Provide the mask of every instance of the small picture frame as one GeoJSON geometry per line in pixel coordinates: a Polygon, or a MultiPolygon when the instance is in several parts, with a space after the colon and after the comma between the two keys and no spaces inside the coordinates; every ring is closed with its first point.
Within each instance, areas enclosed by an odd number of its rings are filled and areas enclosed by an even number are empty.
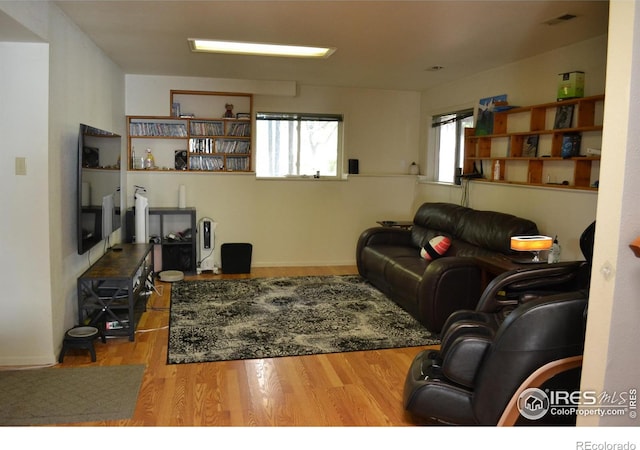
{"type": "Polygon", "coordinates": [[[571,128],[573,119],[574,107],[576,105],[570,104],[572,105],[560,105],[556,108],[556,112],[554,124],[554,129],[562,129],[571,128]]]}
{"type": "Polygon", "coordinates": [[[186,170],[187,168],[187,151],[185,150],[175,150],[174,154],[174,168],[177,170],[186,170]]]}
{"type": "Polygon", "coordinates": [[[562,140],[561,157],[564,159],[575,157],[580,155],[581,137],[581,133],[569,133],[564,135],[562,140]]]}
{"type": "Polygon", "coordinates": [[[490,135],[493,133],[494,119],[494,114],[497,107],[507,104],[507,95],[505,94],[480,99],[476,109],[476,128],[475,135],[478,136],[490,135]]]}
{"type": "Polygon", "coordinates": [[[524,143],[522,153],[522,157],[538,157],[538,149],[539,135],[532,135],[527,137],[524,143]]]}
{"type": "Polygon", "coordinates": [[[172,117],[178,118],[181,117],[181,108],[180,103],[175,102],[173,103],[172,104],[172,117]]]}

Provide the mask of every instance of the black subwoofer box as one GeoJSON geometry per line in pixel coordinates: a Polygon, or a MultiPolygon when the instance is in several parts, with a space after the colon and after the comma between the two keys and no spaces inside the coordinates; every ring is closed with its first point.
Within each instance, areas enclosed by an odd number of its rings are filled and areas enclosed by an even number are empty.
{"type": "Polygon", "coordinates": [[[248,243],[226,243],[221,245],[221,257],[222,273],[250,273],[252,250],[252,244],[248,243]]]}

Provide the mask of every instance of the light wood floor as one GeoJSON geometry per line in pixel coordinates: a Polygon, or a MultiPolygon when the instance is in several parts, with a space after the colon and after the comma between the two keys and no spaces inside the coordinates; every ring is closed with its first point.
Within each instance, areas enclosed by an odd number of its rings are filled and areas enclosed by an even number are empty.
{"type": "MultiPolygon", "coordinates": [[[[86,351],[70,350],[59,367],[74,367],[101,365],[146,364],[146,369],[134,416],[127,420],[76,424],[91,426],[388,426],[405,426],[414,424],[402,408],[402,395],[404,380],[413,357],[424,347],[255,360],[166,365],[170,295],[170,286],[158,281],[157,286],[161,296],[154,294],[149,299],[147,312],[142,316],[134,343],[125,338],[108,339],[106,344],[96,341],[97,362],[92,363],[86,351]]],[[[188,278],[233,278],[345,274],[357,274],[355,266],[337,267],[253,268],[250,275],[220,275],[204,274],[188,278]]]]}

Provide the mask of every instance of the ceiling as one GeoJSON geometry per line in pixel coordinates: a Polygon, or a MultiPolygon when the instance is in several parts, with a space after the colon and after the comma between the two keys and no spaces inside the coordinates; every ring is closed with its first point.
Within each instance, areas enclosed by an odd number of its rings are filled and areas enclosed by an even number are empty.
{"type": "Polygon", "coordinates": [[[55,2],[125,73],[266,80],[292,80],[306,84],[394,89],[421,90],[607,33],[608,1],[483,1],[305,1],[214,1],[76,1],[59,0],[55,2]],[[190,37],[332,47],[338,48],[330,58],[320,60],[192,53],[187,42],[190,37]],[[551,26],[543,22],[568,13],[575,15],[575,19],[551,26]],[[444,66],[441,71],[429,71],[431,66],[444,66]]]}

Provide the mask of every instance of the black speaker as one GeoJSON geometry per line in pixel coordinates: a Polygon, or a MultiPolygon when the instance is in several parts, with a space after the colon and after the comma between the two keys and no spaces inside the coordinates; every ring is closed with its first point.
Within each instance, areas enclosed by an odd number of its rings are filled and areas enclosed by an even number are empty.
{"type": "Polygon", "coordinates": [[[358,174],[359,172],[359,160],[357,159],[349,159],[348,162],[348,173],[351,174],[358,174]]]}

